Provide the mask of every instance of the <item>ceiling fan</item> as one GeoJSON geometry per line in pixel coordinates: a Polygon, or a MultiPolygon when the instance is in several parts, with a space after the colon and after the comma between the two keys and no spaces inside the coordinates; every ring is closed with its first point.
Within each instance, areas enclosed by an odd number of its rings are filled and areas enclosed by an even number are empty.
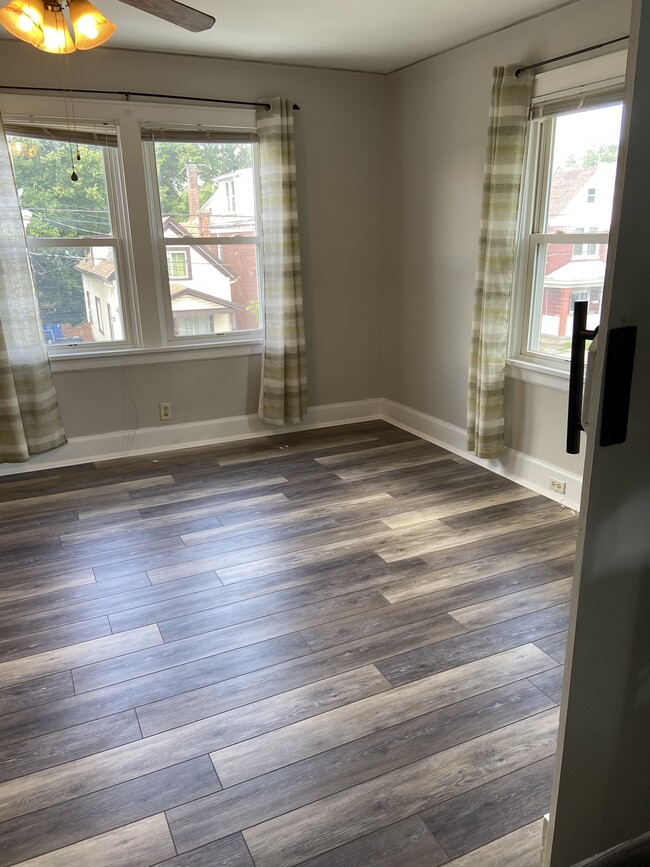
{"type": "MultiPolygon", "coordinates": [[[[0,10],[0,22],[12,35],[46,52],[60,54],[67,54],[77,49],[86,50],[102,44],[112,36],[116,28],[89,0],[12,0],[9,4],[0,10]],[[70,25],[63,11],[65,4],[68,9],[70,25]],[[70,34],[69,25],[72,29],[74,37],[70,34]]],[[[126,4],[192,32],[201,32],[209,29],[216,23],[214,17],[174,0],[119,0],[126,4]]]]}

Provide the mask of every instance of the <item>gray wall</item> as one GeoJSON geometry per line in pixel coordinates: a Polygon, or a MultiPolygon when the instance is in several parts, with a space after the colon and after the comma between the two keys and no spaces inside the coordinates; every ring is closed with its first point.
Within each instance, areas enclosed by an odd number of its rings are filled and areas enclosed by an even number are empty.
{"type": "MultiPolygon", "coordinates": [[[[464,429],[465,423],[469,346],[487,124],[493,66],[515,63],[527,64],[627,34],[632,0],[584,0],[426,61],[389,77],[389,163],[392,168],[389,192],[389,230],[393,248],[386,290],[384,329],[384,396],[464,429]]],[[[565,393],[520,382],[507,383],[508,444],[519,451],[579,473],[579,462],[564,454],[565,393]]]]}
{"type": "MultiPolygon", "coordinates": [[[[468,359],[485,142],[493,65],[531,62],[627,34],[632,0],[582,0],[573,4],[388,76],[104,49],[70,57],[71,78],[89,88],[126,89],[256,100],[268,95],[284,94],[302,105],[296,116],[297,151],[311,406],[384,396],[464,429],[468,359]]],[[[158,401],[173,400],[175,422],[189,422],[256,412],[260,357],[254,356],[214,360],[175,362],[55,374],[67,431],[73,436],[158,425],[158,401]]],[[[511,380],[507,384],[509,446],[572,472],[580,472],[580,461],[564,454],[565,393],[511,380]]],[[[3,84],[44,85],[61,82],[60,61],[11,41],[2,41],[0,79],[3,84]]]]}
{"type": "MultiPolygon", "coordinates": [[[[142,91],[251,100],[282,94],[302,106],[295,116],[310,391],[310,406],[379,397],[381,393],[381,290],[383,277],[385,164],[384,149],[386,80],[384,76],[99,48],[70,56],[70,79],[80,87],[142,91]]],[[[153,364],[55,374],[55,381],[68,436],[75,436],[158,425],[158,402],[173,400],[173,421],[181,423],[257,412],[260,355],[224,359],[153,364]]],[[[0,79],[3,85],[60,86],[64,62],[12,40],[1,40],[0,79]]]]}

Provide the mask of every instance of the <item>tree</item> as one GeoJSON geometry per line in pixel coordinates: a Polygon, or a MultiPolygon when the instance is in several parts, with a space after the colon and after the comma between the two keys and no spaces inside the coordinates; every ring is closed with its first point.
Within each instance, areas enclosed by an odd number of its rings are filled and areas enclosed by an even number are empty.
{"type": "MultiPolygon", "coordinates": [[[[111,228],[105,179],[103,149],[98,146],[80,145],[81,161],[76,159],[76,145],[71,149],[70,142],[11,136],[10,140],[15,178],[26,223],[26,234],[31,237],[72,238],[110,235],[111,228]],[[79,178],[76,183],[70,179],[73,167],[79,178]]],[[[34,248],[30,257],[43,324],[49,326],[68,322],[76,326],[84,321],[86,314],[81,278],[73,265],[85,257],[85,248],[69,247],[34,248]]]]}
{"type": "MultiPolygon", "coordinates": [[[[81,160],[76,160],[76,145],[64,139],[39,139],[22,136],[9,136],[16,184],[20,194],[20,203],[26,218],[26,232],[29,237],[50,238],[110,237],[112,231],[105,175],[104,148],[100,145],[80,145],[81,160]],[[79,177],[75,183],[70,177],[73,169],[79,177]]],[[[200,202],[204,203],[214,191],[216,177],[252,165],[252,147],[246,144],[210,142],[159,142],[155,144],[158,182],[163,216],[173,216],[182,221],[187,219],[189,213],[187,167],[191,163],[198,167],[200,202]]],[[[87,247],[41,247],[32,250],[31,261],[43,324],[49,326],[68,322],[76,327],[87,318],[81,274],[73,266],[86,256],[87,247]]]]}
{"type": "Polygon", "coordinates": [[[595,168],[601,163],[613,163],[617,161],[618,155],[618,144],[596,146],[588,149],[587,153],[579,157],[572,154],[565,160],[565,168],[595,168]]]}
{"type": "Polygon", "coordinates": [[[172,216],[182,221],[187,219],[189,212],[187,166],[192,164],[197,166],[201,205],[213,194],[215,187],[214,181],[217,177],[239,169],[250,167],[252,163],[251,147],[247,145],[209,142],[205,143],[186,143],[156,142],[156,162],[162,214],[166,216],[172,216]]]}

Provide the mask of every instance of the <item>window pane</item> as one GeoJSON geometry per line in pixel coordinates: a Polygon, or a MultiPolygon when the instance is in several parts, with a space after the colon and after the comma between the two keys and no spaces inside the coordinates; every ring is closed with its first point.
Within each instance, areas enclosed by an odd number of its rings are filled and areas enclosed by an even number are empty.
{"type": "Polygon", "coordinates": [[[171,227],[175,233],[193,236],[256,235],[256,215],[253,167],[253,145],[249,143],[190,143],[156,142],[155,149],[157,174],[164,234],[169,237],[171,227]]]}
{"type": "Polygon", "coordinates": [[[599,325],[603,284],[607,257],[607,244],[594,245],[595,251],[593,255],[576,254],[575,249],[578,245],[566,244],[540,244],[538,249],[531,315],[531,329],[529,337],[529,350],[551,356],[569,358],[571,353],[571,339],[573,324],[573,306],[576,301],[589,301],[587,328],[592,329],[599,325]]]}
{"type": "Polygon", "coordinates": [[[230,332],[259,329],[259,313],[257,259],[257,245],[251,244],[203,245],[187,244],[188,279],[169,277],[170,294],[175,336],[226,334],[230,332]]]}
{"type": "Polygon", "coordinates": [[[258,245],[256,241],[248,244],[219,243],[218,239],[241,237],[256,238],[257,229],[252,143],[180,142],[155,142],[156,164],[174,331],[174,336],[215,335],[259,329],[258,245]],[[191,239],[199,237],[215,237],[215,244],[199,244],[191,239]]]}
{"type": "Polygon", "coordinates": [[[559,232],[582,233],[586,231],[597,232],[608,232],[610,227],[622,114],[622,105],[617,105],[563,115],[556,118],[553,145],[552,171],[547,214],[543,231],[552,234],[559,232]]]}
{"type": "Polygon", "coordinates": [[[13,136],[8,136],[10,149],[26,234],[32,237],[55,237],[68,238],[110,236],[112,231],[108,200],[103,146],[79,145],[80,161],[76,157],[76,145],[59,141],[13,136]],[[73,169],[79,177],[76,183],[70,179],[73,169]]]}
{"type": "Polygon", "coordinates": [[[90,343],[125,339],[118,282],[112,247],[40,247],[29,250],[45,339],[48,344],[90,343]]]}

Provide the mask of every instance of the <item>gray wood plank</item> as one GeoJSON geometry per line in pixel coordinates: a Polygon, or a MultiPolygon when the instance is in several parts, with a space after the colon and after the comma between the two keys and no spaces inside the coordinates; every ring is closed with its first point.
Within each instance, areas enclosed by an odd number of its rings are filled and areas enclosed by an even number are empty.
{"type": "Polygon", "coordinates": [[[565,664],[567,645],[567,632],[563,631],[556,634],[538,639],[535,643],[541,649],[561,664],[565,664]]]}
{"type": "Polygon", "coordinates": [[[245,830],[244,836],[257,867],[292,867],[304,860],[425,809],[477,784],[495,779],[528,763],[546,758],[554,752],[558,719],[557,711],[549,711],[503,728],[366,782],[245,830]]]}
{"type": "MultiPolygon", "coordinates": [[[[309,649],[300,636],[290,635],[259,644],[211,657],[141,678],[136,678],[94,692],[62,699],[29,710],[6,714],[0,718],[0,743],[7,744],[66,728],[140,705],[149,701],[155,701],[182,693],[186,701],[203,687],[241,677],[246,678],[246,673],[253,672],[253,679],[265,679],[266,667],[310,653],[309,649]]],[[[228,707],[239,706],[239,696],[231,697],[229,687],[225,686],[228,707]]],[[[199,712],[195,718],[202,718],[211,712],[207,710],[199,712]]],[[[303,684],[314,678],[304,678],[303,684]]]]}
{"type": "Polygon", "coordinates": [[[356,740],[335,749],[225,789],[221,792],[175,809],[168,814],[173,835],[179,851],[186,851],[285,813],[422,759],[513,722],[548,709],[552,704],[546,696],[525,680],[454,704],[356,740]]]}
{"type": "Polygon", "coordinates": [[[449,861],[447,855],[418,817],[411,816],[385,828],[381,829],[314,858],[301,862],[301,867],[359,867],[359,865],[372,865],[378,867],[437,867],[449,861]]]}
{"type": "Polygon", "coordinates": [[[139,740],[142,736],[135,712],[131,710],[93,721],[61,731],[11,744],[11,746],[0,748],[0,782],[26,775],[124,744],[139,740]]]}
{"type": "MultiPolygon", "coordinates": [[[[85,839],[89,839],[125,825],[219,791],[220,785],[209,759],[203,756],[104,790],[16,818],[0,825],[0,866],[7,867],[21,860],[43,854],[49,850],[67,847],[85,839]]],[[[94,867],[94,862],[82,862],[90,867],[94,867]]]]}
{"type": "Polygon", "coordinates": [[[178,856],[160,864],[159,867],[255,867],[247,847],[240,833],[215,842],[178,856]]]}
{"type": "Polygon", "coordinates": [[[564,666],[562,665],[539,676],[535,676],[530,680],[533,684],[551,698],[557,705],[561,704],[564,678],[564,666]]]}
{"type": "Polygon", "coordinates": [[[0,690],[0,716],[10,712],[16,712],[52,702],[74,695],[71,672],[67,671],[24,682],[18,683],[10,687],[0,690]]]}
{"type": "MultiPolygon", "coordinates": [[[[370,664],[391,655],[397,648],[412,648],[443,640],[450,635],[456,635],[462,627],[446,615],[422,623],[393,630],[336,648],[312,654],[302,639],[303,652],[294,652],[292,658],[249,675],[244,675],[224,684],[226,679],[212,673],[209,687],[184,690],[181,695],[177,685],[171,698],[158,705],[150,704],[146,707],[137,707],[142,726],[152,725],[150,714],[164,720],[164,725],[178,725],[232,708],[266,696],[270,696],[370,664]]],[[[137,679],[126,684],[137,684],[137,679]]],[[[176,673],[174,682],[179,681],[176,673]]]]}
{"type": "Polygon", "coordinates": [[[154,816],[51,852],[22,863],[23,867],[68,867],[72,864],[91,864],[95,867],[149,867],[176,854],[164,814],[154,816]]]}
{"type": "Polygon", "coordinates": [[[468,629],[476,629],[495,624],[563,603],[571,600],[572,578],[565,578],[530,589],[507,595],[498,599],[478,603],[449,611],[450,614],[468,629]]]}
{"type": "Polygon", "coordinates": [[[530,644],[443,672],[379,694],[358,700],[335,709],[245,740],[210,754],[223,785],[229,786],[336,747],[381,729],[430,712],[445,706],[545,670],[555,665],[554,661],[530,644]]]}
{"type": "Polygon", "coordinates": [[[68,669],[83,660],[101,659],[131,652],[144,648],[152,647],[163,642],[157,626],[153,625],[117,635],[111,635],[49,651],[45,651],[37,654],[0,663],[0,686],[7,686],[20,681],[27,680],[68,669]]]}
{"type": "Polygon", "coordinates": [[[494,867],[539,867],[542,841],[542,820],[540,819],[499,839],[461,857],[450,862],[450,867],[494,867]]]}
{"type": "Polygon", "coordinates": [[[549,811],[554,764],[554,757],[549,757],[452,798],[420,814],[422,820],[452,859],[463,855],[540,818],[549,811]]]}
{"type": "Polygon", "coordinates": [[[495,625],[447,639],[436,644],[415,649],[377,663],[379,669],[394,686],[406,683],[451,667],[484,657],[503,650],[532,642],[539,638],[556,633],[567,626],[568,603],[495,625]]]}
{"type": "Polygon", "coordinates": [[[573,557],[533,565],[464,584],[402,601],[393,603],[389,609],[350,616],[342,620],[301,630],[303,637],[313,650],[318,650],[378,632],[394,626],[413,622],[442,613],[463,605],[506,597],[513,592],[542,585],[567,575],[573,570],[573,557]]]}
{"type": "Polygon", "coordinates": [[[0,663],[19,658],[26,658],[39,653],[89,641],[106,636],[111,635],[112,631],[107,616],[102,616],[86,620],[0,641],[0,663]]]}

